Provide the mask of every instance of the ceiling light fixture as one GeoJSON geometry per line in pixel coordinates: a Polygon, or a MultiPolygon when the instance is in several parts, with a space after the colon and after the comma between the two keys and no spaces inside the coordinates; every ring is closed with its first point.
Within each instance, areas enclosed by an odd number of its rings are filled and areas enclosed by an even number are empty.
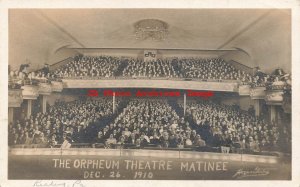
{"type": "Polygon", "coordinates": [[[135,32],[135,36],[137,40],[142,40],[151,39],[155,41],[160,41],[165,40],[168,34],[168,24],[160,20],[154,19],[143,19],[145,20],[141,20],[134,24],[135,32]]]}

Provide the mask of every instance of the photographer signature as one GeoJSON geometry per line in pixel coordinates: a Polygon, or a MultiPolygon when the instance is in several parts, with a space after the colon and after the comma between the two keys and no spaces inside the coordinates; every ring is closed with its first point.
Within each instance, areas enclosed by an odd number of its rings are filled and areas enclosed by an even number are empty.
{"type": "Polygon", "coordinates": [[[33,187],[84,187],[86,186],[82,184],[80,180],[74,181],[76,182],[71,183],[71,185],[67,184],[69,183],[63,182],[47,181],[46,181],[39,180],[34,182],[33,187]]]}
{"type": "Polygon", "coordinates": [[[231,177],[238,179],[245,178],[243,177],[258,176],[265,176],[270,174],[270,169],[275,169],[273,168],[261,168],[257,167],[253,170],[246,170],[240,169],[231,177]]]}

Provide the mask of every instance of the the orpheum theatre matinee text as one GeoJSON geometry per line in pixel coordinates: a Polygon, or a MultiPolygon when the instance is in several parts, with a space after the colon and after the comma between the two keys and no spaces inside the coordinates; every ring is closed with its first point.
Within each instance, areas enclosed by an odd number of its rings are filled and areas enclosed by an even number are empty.
{"type": "Polygon", "coordinates": [[[109,178],[122,178],[145,179],[154,179],[156,171],[170,172],[174,171],[179,172],[189,173],[202,172],[223,172],[228,170],[228,162],[224,161],[186,161],[174,162],[171,160],[142,160],[126,159],[122,160],[90,159],[52,159],[53,163],[53,167],[59,169],[77,169],[81,170],[84,179],[109,178]]]}

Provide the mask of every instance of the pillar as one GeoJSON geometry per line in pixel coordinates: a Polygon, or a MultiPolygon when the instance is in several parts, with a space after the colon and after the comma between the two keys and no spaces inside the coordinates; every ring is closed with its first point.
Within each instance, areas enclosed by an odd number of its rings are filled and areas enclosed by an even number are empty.
{"type": "Polygon", "coordinates": [[[186,93],[184,93],[184,117],[186,113],[186,93]]]}
{"type": "Polygon", "coordinates": [[[275,105],[270,105],[270,119],[271,121],[276,120],[276,109],[275,105]]]}
{"type": "Polygon", "coordinates": [[[27,101],[27,118],[29,118],[31,116],[32,112],[32,101],[33,100],[29,99],[27,101]]]}
{"type": "Polygon", "coordinates": [[[14,108],[13,107],[9,107],[8,110],[8,120],[9,124],[13,122],[14,116],[14,108]]]}
{"type": "Polygon", "coordinates": [[[115,92],[113,92],[113,113],[115,113],[115,92]]]}
{"type": "Polygon", "coordinates": [[[49,96],[45,95],[42,95],[41,98],[42,99],[41,104],[42,113],[46,113],[47,109],[47,97],[49,96]]]}
{"type": "Polygon", "coordinates": [[[259,116],[261,111],[260,100],[259,99],[255,99],[254,102],[255,115],[258,116],[259,116]]]}

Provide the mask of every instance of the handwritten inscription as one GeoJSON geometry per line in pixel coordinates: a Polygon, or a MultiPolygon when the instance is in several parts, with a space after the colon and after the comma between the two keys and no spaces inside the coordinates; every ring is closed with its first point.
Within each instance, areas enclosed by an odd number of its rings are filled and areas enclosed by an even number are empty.
{"type": "Polygon", "coordinates": [[[86,187],[82,184],[81,180],[79,180],[75,181],[72,185],[72,187],[86,187]]]}
{"type": "Polygon", "coordinates": [[[63,182],[47,181],[39,180],[34,182],[33,187],[63,187],[61,186],[66,187],[85,187],[81,181],[82,180],[77,180],[74,182],[63,182]]]}
{"type": "Polygon", "coordinates": [[[56,186],[54,187],[62,186],[66,187],[66,183],[64,182],[60,182],[48,181],[44,181],[38,180],[40,181],[34,181],[36,182],[32,185],[35,187],[41,187],[56,186]]]}
{"type": "Polygon", "coordinates": [[[270,174],[270,172],[268,168],[261,168],[257,167],[253,170],[247,170],[239,169],[233,176],[233,178],[239,179],[247,177],[260,176],[265,176],[270,174]]]}

